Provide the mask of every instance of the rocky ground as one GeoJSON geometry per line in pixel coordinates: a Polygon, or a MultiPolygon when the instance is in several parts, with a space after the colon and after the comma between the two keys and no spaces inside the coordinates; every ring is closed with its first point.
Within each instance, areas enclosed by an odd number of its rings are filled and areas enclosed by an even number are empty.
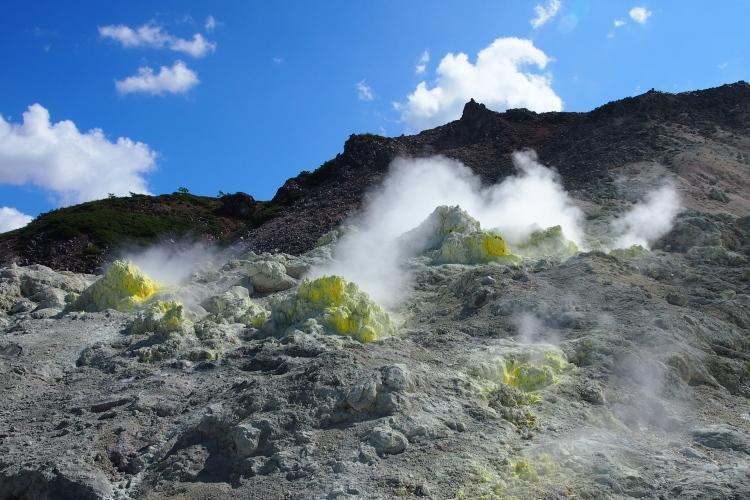
{"type": "MultiPolygon", "coordinates": [[[[460,120],[417,135],[394,138],[352,136],[341,154],[317,170],[289,180],[270,203],[238,198],[217,234],[231,230],[241,245],[183,265],[191,272],[165,288],[125,262],[103,278],[97,264],[113,257],[100,248],[64,258],[65,238],[50,244],[42,235],[0,237],[0,327],[0,499],[271,498],[750,498],[750,119],[750,84],[742,83],[676,95],[653,92],[611,103],[588,113],[491,112],[475,102],[468,103],[460,120]],[[586,245],[552,256],[508,257],[501,241],[487,241],[478,226],[446,247],[423,248],[402,262],[413,281],[387,313],[352,286],[340,281],[304,282],[310,271],[328,262],[337,243],[335,232],[318,239],[359,209],[366,192],[383,180],[393,158],[440,154],[462,161],[487,184],[512,174],[511,152],[535,147],[541,161],[558,169],[565,187],[585,215],[586,245]],[[594,251],[612,220],[665,178],[671,179],[685,207],[670,231],[647,250],[594,251]],[[70,273],[59,268],[95,271],[100,275],[70,273]]],[[[208,225],[219,202],[209,200],[200,219],[208,225]]],[[[103,200],[100,210],[111,210],[113,201],[103,200]]]]}
{"type": "Polygon", "coordinates": [[[148,302],[122,313],[119,302],[97,313],[86,290],[97,277],[51,270],[39,265],[0,270],[0,366],[3,401],[0,411],[0,498],[386,498],[399,497],[464,498],[747,498],[750,494],[750,218],[687,211],[651,252],[583,252],[566,259],[533,259],[467,264],[439,263],[425,256],[411,258],[406,265],[415,277],[414,289],[389,315],[398,332],[371,342],[359,342],[353,335],[331,335],[323,317],[278,328],[279,310],[289,310],[301,279],[310,267],[328,259],[335,241],[299,256],[241,251],[223,261],[201,264],[181,286],[161,293],[162,305],[178,297],[185,305],[149,309],[148,302]]]}

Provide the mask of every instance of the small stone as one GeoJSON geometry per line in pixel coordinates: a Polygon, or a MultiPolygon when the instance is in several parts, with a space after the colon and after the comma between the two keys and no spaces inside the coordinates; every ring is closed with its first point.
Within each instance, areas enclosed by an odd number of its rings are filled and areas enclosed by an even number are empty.
{"type": "Polygon", "coordinates": [[[371,433],[369,439],[369,443],[374,447],[376,452],[380,455],[391,454],[398,454],[404,452],[408,445],[408,440],[404,435],[388,427],[376,427],[371,433]]]}
{"type": "Polygon", "coordinates": [[[669,293],[666,297],[666,299],[669,304],[682,307],[686,305],[688,301],[686,297],[682,295],[674,293],[669,293]]]}
{"type": "Polygon", "coordinates": [[[371,465],[377,462],[377,455],[374,447],[366,444],[360,445],[359,453],[357,459],[360,462],[366,464],[371,465]]]}
{"type": "Polygon", "coordinates": [[[590,383],[579,387],[579,394],[583,400],[593,404],[600,405],[605,403],[605,398],[602,390],[596,383],[590,383]]]}
{"type": "Polygon", "coordinates": [[[413,380],[410,372],[406,366],[402,365],[390,365],[392,366],[387,366],[382,369],[383,377],[383,383],[389,390],[400,392],[406,392],[413,389],[413,380]]]}
{"type": "Polygon", "coordinates": [[[236,452],[239,457],[249,457],[257,450],[261,431],[249,423],[241,423],[231,429],[231,438],[236,452]]]}
{"type": "Polygon", "coordinates": [[[682,449],[681,448],[680,453],[684,456],[689,458],[700,459],[704,459],[707,457],[706,456],[693,448],[689,447],[686,447],[682,449]]]}

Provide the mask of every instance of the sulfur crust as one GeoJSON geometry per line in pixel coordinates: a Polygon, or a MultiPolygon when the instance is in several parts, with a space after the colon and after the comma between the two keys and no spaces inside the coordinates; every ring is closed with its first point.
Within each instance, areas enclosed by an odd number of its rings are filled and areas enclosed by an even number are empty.
{"type": "Polygon", "coordinates": [[[352,337],[362,342],[371,342],[395,334],[395,328],[386,312],[354,283],[349,282],[338,276],[326,276],[310,281],[303,281],[298,288],[297,293],[286,300],[277,304],[272,310],[271,321],[276,328],[284,328],[313,318],[331,333],[352,337]]]}
{"type": "Polygon", "coordinates": [[[103,277],[84,290],[74,305],[72,309],[94,312],[110,309],[126,312],[141,304],[162,289],[159,285],[145,274],[133,263],[123,260],[113,262],[103,277]]]}
{"type": "Polygon", "coordinates": [[[190,322],[185,318],[183,304],[175,300],[168,301],[155,301],[138,314],[129,326],[130,333],[153,333],[163,335],[167,335],[170,333],[185,333],[190,327],[190,322]]]}

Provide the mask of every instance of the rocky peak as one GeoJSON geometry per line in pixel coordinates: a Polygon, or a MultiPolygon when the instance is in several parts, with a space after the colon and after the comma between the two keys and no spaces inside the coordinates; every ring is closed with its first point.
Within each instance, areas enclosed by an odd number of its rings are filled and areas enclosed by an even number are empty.
{"type": "Polygon", "coordinates": [[[462,115],[459,121],[466,122],[473,122],[481,119],[491,112],[483,103],[477,103],[473,98],[465,104],[462,115]]]}

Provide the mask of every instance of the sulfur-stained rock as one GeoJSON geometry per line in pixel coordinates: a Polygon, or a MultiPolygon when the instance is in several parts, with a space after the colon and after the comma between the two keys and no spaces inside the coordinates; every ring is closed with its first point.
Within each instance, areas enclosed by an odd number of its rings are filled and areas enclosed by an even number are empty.
{"type": "Polygon", "coordinates": [[[223,293],[219,295],[211,297],[205,300],[202,305],[208,313],[212,313],[212,318],[216,321],[222,320],[231,323],[239,323],[258,328],[265,322],[268,316],[268,311],[253,301],[249,296],[249,290],[241,286],[233,286],[223,293]]]}
{"type": "Polygon", "coordinates": [[[457,206],[438,206],[427,219],[418,226],[400,237],[399,242],[408,254],[426,254],[437,262],[444,263],[450,263],[473,264],[491,262],[513,262],[519,260],[517,256],[513,255],[506,241],[497,233],[482,230],[478,221],[474,219],[464,210],[457,206]]]}
{"type": "Polygon", "coordinates": [[[579,250],[577,245],[573,242],[565,238],[561,226],[557,225],[543,230],[538,230],[533,232],[522,242],[512,247],[513,252],[525,257],[535,259],[545,258],[552,259],[557,261],[564,260],[576,254],[579,250]]]}
{"type": "Polygon", "coordinates": [[[299,324],[313,318],[330,333],[352,337],[362,342],[369,342],[394,335],[396,330],[387,313],[354,283],[349,282],[338,276],[325,276],[311,281],[303,281],[298,288],[296,293],[285,300],[277,302],[272,308],[269,324],[270,329],[277,332],[284,331],[291,326],[299,324]]]}
{"type": "Polygon", "coordinates": [[[139,312],[128,327],[129,332],[134,334],[151,333],[162,335],[166,335],[172,333],[187,333],[192,331],[192,323],[185,318],[183,304],[174,300],[172,301],[157,301],[147,306],[144,310],[139,312]]]}
{"type": "Polygon", "coordinates": [[[252,302],[249,297],[249,290],[241,286],[233,286],[223,293],[206,299],[201,305],[208,312],[227,319],[234,319],[242,315],[252,302]]]}
{"type": "Polygon", "coordinates": [[[128,311],[147,300],[161,289],[158,284],[146,275],[136,266],[129,261],[119,260],[113,263],[103,277],[87,288],[83,292],[70,309],[94,312],[106,309],[115,309],[119,311],[128,311]]]}
{"type": "Polygon", "coordinates": [[[502,350],[490,354],[487,359],[479,361],[470,371],[473,376],[483,380],[507,385],[518,389],[524,392],[534,392],[558,382],[559,376],[567,370],[569,366],[564,354],[558,347],[540,346],[502,350]]]}
{"type": "Polygon", "coordinates": [[[621,260],[631,260],[640,258],[649,255],[649,250],[641,245],[636,244],[626,248],[617,248],[610,251],[609,254],[610,255],[617,258],[621,260]]]}

